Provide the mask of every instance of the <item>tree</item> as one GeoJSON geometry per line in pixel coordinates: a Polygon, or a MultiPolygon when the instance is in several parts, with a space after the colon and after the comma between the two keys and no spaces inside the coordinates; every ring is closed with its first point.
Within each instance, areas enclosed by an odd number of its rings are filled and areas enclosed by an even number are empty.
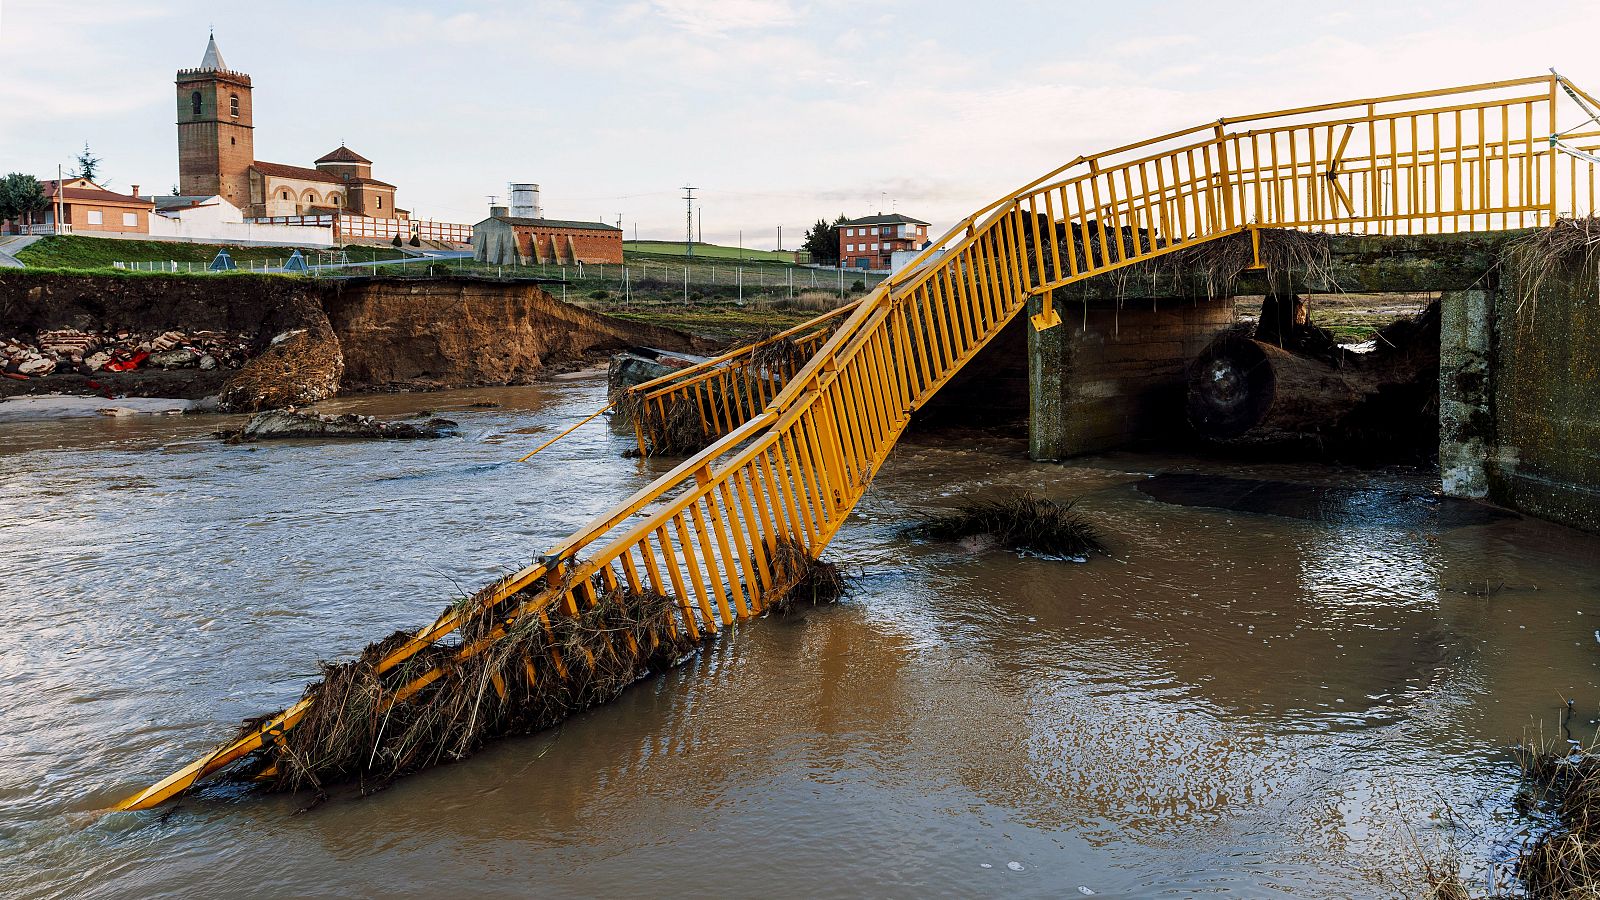
{"type": "Polygon", "coordinates": [[[841,213],[831,225],[824,219],[819,219],[813,227],[806,232],[801,248],[810,253],[813,262],[825,265],[836,265],[839,260],[839,225],[848,220],[841,213]]]}
{"type": "Polygon", "coordinates": [[[48,208],[49,202],[40,184],[33,176],[20,173],[12,173],[0,179],[0,221],[15,220],[31,224],[33,215],[48,208]]]}
{"type": "Polygon", "coordinates": [[[95,181],[100,172],[101,159],[93,155],[86,141],[82,152],[75,158],[79,168],[73,177],[82,178],[95,181]]]}

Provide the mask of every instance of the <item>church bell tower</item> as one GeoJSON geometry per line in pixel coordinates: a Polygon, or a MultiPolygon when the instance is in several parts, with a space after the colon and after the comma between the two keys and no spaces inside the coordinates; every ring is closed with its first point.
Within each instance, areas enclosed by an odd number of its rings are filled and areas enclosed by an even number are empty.
{"type": "Polygon", "coordinates": [[[219,195],[242,210],[248,210],[250,203],[249,169],[254,163],[251,85],[250,76],[227,69],[212,35],[199,68],[178,70],[176,78],[176,96],[180,193],[187,195],[219,195]]]}

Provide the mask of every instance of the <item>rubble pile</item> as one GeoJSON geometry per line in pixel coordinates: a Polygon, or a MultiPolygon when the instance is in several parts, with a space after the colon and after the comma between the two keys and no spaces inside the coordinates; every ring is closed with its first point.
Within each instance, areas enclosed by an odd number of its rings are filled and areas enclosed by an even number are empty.
{"type": "Polygon", "coordinates": [[[141,331],[117,329],[98,331],[59,329],[38,332],[31,338],[24,336],[0,337],[0,371],[13,377],[33,378],[56,374],[90,375],[95,373],[132,371],[138,369],[239,369],[250,357],[251,341],[246,334],[211,331],[141,331]]]}

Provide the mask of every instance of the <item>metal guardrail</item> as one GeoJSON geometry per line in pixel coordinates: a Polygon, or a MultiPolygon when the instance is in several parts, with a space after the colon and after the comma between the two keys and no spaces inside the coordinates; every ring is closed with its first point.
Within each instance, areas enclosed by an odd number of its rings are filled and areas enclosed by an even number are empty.
{"type": "MultiPolygon", "coordinates": [[[[786,333],[813,352],[805,365],[741,390],[735,380],[750,373],[755,348],[743,348],[635,389],[658,410],[680,401],[698,410],[706,433],[722,437],[556,546],[542,559],[449,611],[377,662],[378,673],[395,673],[384,704],[403,703],[445,674],[451,660],[416,674],[396,668],[485,610],[503,610],[502,622],[487,637],[452,648],[454,662],[477,656],[523,617],[571,616],[598,602],[597,586],[663,593],[677,602],[674,629],[698,639],[760,612],[788,586],[774,556],[781,543],[797,543],[815,558],[838,531],[917,409],[943,386],[1036,295],[1043,308],[1035,326],[1051,327],[1050,296],[1055,288],[1249,229],[1275,227],[1398,234],[1526,227],[1595,208],[1594,163],[1556,148],[1559,79],[1554,75],[1228,118],[1075,160],[973,213],[870,296],[786,333]]],[[[314,701],[304,700],[120,805],[123,810],[153,807],[292,729],[314,701]]],[[[1600,132],[1566,133],[1565,141],[1584,152],[1600,132]]]]}

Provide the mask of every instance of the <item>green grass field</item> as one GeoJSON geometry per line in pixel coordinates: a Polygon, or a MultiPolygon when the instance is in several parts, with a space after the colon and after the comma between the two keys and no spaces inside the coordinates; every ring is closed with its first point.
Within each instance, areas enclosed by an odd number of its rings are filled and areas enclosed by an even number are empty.
{"type": "MultiPolygon", "coordinates": [[[[747,262],[761,261],[791,264],[796,262],[795,251],[780,251],[758,250],[701,243],[695,243],[693,255],[697,258],[737,260],[742,259],[747,262]]],[[[653,241],[624,241],[624,251],[655,256],[668,256],[681,258],[686,256],[683,242],[653,241]]]]}
{"type": "MultiPolygon", "coordinates": [[[[112,270],[113,262],[176,262],[181,265],[209,263],[225,245],[236,264],[246,268],[250,263],[277,262],[290,256],[295,248],[268,246],[246,246],[86,237],[79,235],[45,236],[16,255],[26,266],[62,270],[112,270]]],[[[350,261],[392,259],[403,255],[397,248],[348,247],[350,261]]],[[[313,251],[301,251],[309,256],[313,251]]]]}

